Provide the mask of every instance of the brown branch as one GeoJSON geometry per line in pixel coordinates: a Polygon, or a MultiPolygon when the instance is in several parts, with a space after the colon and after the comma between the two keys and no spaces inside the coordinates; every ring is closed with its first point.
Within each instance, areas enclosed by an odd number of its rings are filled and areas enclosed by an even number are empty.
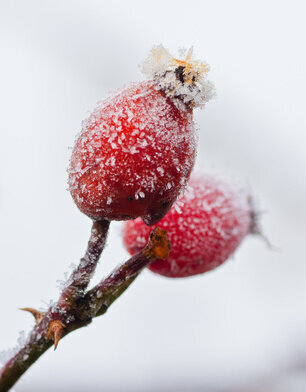
{"type": "Polygon", "coordinates": [[[68,284],[64,289],[58,301],[57,306],[60,312],[68,312],[73,307],[76,300],[83,296],[86,289],[93,275],[99,260],[101,254],[104,248],[110,223],[109,221],[104,220],[100,221],[94,221],[91,231],[91,234],[86,252],[84,256],[80,261],[79,265],[72,273],[68,280],[68,284]]]}
{"type": "Polygon", "coordinates": [[[105,313],[107,309],[130,285],[135,279],[144,267],[151,261],[158,259],[164,259],[168,257],[171,248],[169,239],[166,235],[166,231],[156,227],[151,233],[147,246],[139,253],[131,258],[125,263],[113,271],[107,278],[103,280],[86,294],[86,296],[80,302],[78,309],[78,317],[82,320],[90,319],[105,313]]]}
{"type": "MultiPolygon", "coordinates": [[[[99,240],[89,241],[88,249],[95,248],[97,252],[91,253],[93,258],[88,258],[89,262],[81,260],[80,266],[73,273],[69,284],[60,296],[59,304],[52,305],[43,317],[32,330],[26,342],[19,350],[5,365],[0,371],[0,391],[5,392],[9,390],[31,365],[46,351],[52,346],[53,340],[59,337],[68,335],[72,331],[88,325],[94,317],[104,313],[114,300],[122,294],[147,264],[156,259],[167,257],[170,250],[170,243],[166,235],[166,231],[156,228],[152,232],[148,244],[141,252],[134,256],[121,266],[116,269],[104,280],[85,295],[78,295],[87,287],[89,280],[85,278],[83,272],[86,271],[90,277],[96,267],[92,265],[92,260],[98,260],[98,250],[102,251],[105,241],[107,229],[105,225],[103,230],[99,231],[99,240]],[[80,276],[76,271],[81,271],[80,276]],[[79,282],[78,276],[82,278],[79,282]],[[72,300],[69,299],[72,294],[72,300]],[[64,294],[64,302],[62,299],[64,294]]],[[[91,239],[93,237],[93,229],[91,239]]]]}

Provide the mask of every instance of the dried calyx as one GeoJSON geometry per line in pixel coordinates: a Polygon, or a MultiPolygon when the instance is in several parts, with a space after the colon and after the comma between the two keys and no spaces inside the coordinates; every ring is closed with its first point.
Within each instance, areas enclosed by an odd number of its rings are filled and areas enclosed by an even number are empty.
{"type": "Polygon", "coordinates": [[[166,259],[169,255],[171,248],[171,244],[167,235],[167,231],[162,229],[161,230],[158,226],[151,232],[147,246],[143,250],[142,252],[147,259],[151,261],[158,259],[162,259],[162,260],[166,259]]]}
{"type": "Polygon", "coordinates": [[[161,45],[153,48],[149,56],[141,66],[141,70],[147,78],[152,79],[157,89],[162,90],[174,103],[179,109],[190,110],[196,107],[203,107],[205,103],[209,101],[215,94],[214,84],[207,80],[207,74],[209,71],[209,65],[201,61],[192,60],[193,48],[190,48],[186,55],[184,60],[179,60],[175,58],[161,45]]]}

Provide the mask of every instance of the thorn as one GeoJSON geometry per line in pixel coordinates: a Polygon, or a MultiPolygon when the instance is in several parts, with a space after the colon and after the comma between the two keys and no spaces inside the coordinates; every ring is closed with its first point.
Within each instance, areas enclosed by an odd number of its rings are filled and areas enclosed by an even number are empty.
{"type": "Polygon", "coordinates": [[[47,334],[47,339],[54,340],[54,351],[55,351],[61,338],[62,337],[64,328],[66,328],[65,324],[58,320],[54,320],[50,322],[47,334]]]}
{"type": "Polygon", "coordinates": [[[36,321],[36,325],[39,325],[45,315],[45,312],[41,312],[33,308],[29,308],[25,307],[27,308],[18,308],[21,310],[29,312],[33,315],[36,321]]]}

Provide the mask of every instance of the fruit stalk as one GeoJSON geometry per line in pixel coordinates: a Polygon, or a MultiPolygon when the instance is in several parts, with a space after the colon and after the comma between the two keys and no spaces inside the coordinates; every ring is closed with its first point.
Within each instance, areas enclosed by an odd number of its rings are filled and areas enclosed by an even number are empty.
{"type": "Polygon", "coordinates": [[[91,231],[91,235],[88,244],[87,250],[84,256],[80,261],[79,265],[72,273],[68,280],[68,284],[64,289],[58,301],[58,307],[62,312],[69,311],[74,304],[76,300],[83,296],[92,276],[93,276],[101,254],[104,248],[109,228],[110,222],[106,220],[102,220],[100,221],[94,221],[91,231]]]}
{"type": "Polygon", "coordinates": [[[62,330],[56,330],[63,337],[67,335],[74,330],[81,328],[89,324],[93,318],[104,313],[109,306],[125,291],[138,275],[145,266],[163,254],[167,256],[170,250],[170,244],[165,231],[158,228],[158,227],[153,230],[147,245],[143,250],[113,271],[110,275],[103,280],[96,287],[84,294],[84,297],[76,299],[74,287],[86,290],[90,277],[93,272],[94,268],[91,263],[84,262],[87,254],[95,255],[95,259],[98,259],[103,249],[108,228],[105,222],[102,225],[101,230],[97,230],[97,223],[95,222],[85,257],[81,259],[80,264],[72,274],[70,283],[63,291],[58,302],[54,305],[51,305],[49,309],[37,323],[30,333],[28,338],[19,350],[11,357],[0,371],[0,392],[7,392],[37,359],[53,345],[53,338],[49,335],[53,330],[49,328],[56,323],[62,327],[62,330]],[[65,305],[64,312],[62,307],[62,298],[68,298],[64,303],[70,306],[65,305]],[[84,272],[85,270],[88,274],[88,279],[84,279],[84,274],[77,272],[84,272]],[[74,281],[73,290],[67,290],[74,281]],[[88,313],[88,308],[92,309],[92,313],[88,313]],[[72,296],[71,300],[68,299],[71,294],[72,296]],[[99,295],[93,295],[99,292],[99,295]],[[94,237],[98,234],[98,238],[94,237]]]}
{"type": "Polygon", "coordinates": [[[148,260],[151,262],[157,259],[164,259],[168,257],[171,247],[170,242],[166,234],[166,231],[156,227],[151,233],[147,245],[138,253],[112,272],[107,278],[103,280],[88,292],[78,307],[78,317],[82,320],[90,319],[97,316],[104,314],[112,303],[126,290],[139,274],[148,264],[148,260]]]}

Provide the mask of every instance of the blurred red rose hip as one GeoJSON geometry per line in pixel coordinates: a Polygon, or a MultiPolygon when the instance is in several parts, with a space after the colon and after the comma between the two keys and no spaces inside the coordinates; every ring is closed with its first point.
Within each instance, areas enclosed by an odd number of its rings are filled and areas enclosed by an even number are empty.
{"type": "Polygon", "coordinates": [[[192,117],[192,107],[200,106],[212,96],[214,90],[205,77],[208,68],[198,62],[192,62],[187,55],[186,61],[175,60],[161,47],[156,47],[143,67],[144,73],[152,77],[149,81],[132,84],[100,104],[83,124],[82,130],[74,146],[69,168],[69,187],[72,197],[81,211],[93,219],[124,220],[140,217],[149,225],[156,223],[166,214],[187,182],[194,163],[196,148],[196,137],[192,117]]]}
{"type": "MultiPolygon", "coordinates": [[[[169,257],[165,260],[157,260],[149,265],[151,271],[170,277],[185,277],[206,272],[217,267],[230,257],[248,233],[252,232],[254,228],[254,213],[248,195],[244,190],[236,188],[224,181],[207,174],[192,175],[186,194],[171,208],[168,214],[157,224],[161,228],[167,230],[172,247],[169,257]]],[[[124,243],[127,250],[132,254],[141,250],[149,237],[150,229],[139,219],[125,223],[124,230],[124,243]]]]}

